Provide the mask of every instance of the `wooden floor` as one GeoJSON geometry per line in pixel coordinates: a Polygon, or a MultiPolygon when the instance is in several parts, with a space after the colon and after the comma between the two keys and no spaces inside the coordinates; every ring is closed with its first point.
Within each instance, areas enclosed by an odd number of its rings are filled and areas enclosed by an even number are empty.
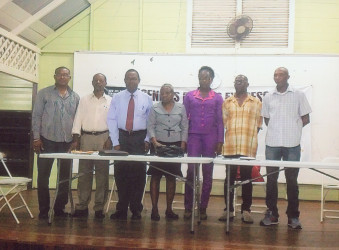
{"type": "MultiPolygon", "coordinates": [[[[88,219],[77,219],[73,218],[57,219],[49,226],[46,221],[37,219],[38,211],[36,190],[24,191],[24,196],[36,218],[31,219],[23,208],[16,211],[21,224],[17,225],[9,210],[5,208],[0,214],[0,249],[129,249],[257,249],[287,249],[291,248],[304,249],[339,249],[339,220],[329,219],[322,223],[319,222],[319,214],[320,206],[319,202],[310,202],[302,201],[300,205],[301,214],[302,230],[292,230],[287,227],[287,220],[284,212],[287,204],[285,200],[279,200],[279,205],[281,216],[279,225],[272,227],[262,227],[258,224],[263,214],[253,214],[255,224],[247,225],[241,222],[239,213],[231,226],[231,234],[225,235],[225,224],[217,220],[221,214],[224,206],[223,197],[211,197],[210,206],[207,211],[208,219],[195,227],[195,234],[190,234],[190,222],[182,220],[184,210],[176,210],[180,216],[179,221],[166,221],[164,214],[165,204],[165,194],[160,195],[159,208],[161,212],[161,220],[157,222],[150,221],[150,212],[151,208],[149,194],[146,194],[145,202],[146,208],[143,212],[143,217],[141,221],[131,221],[129,217],[127,222],[117,221],[111,221],[108,216],[102,221],[94,220],[92,211],[88,219]]],[[[264,203],[264,200],[254,200],[255,203],[264,203]]],[[[339,209],[339,204],[330,204],[334,206],[339,209]]],[[[176,198],[183,199],[182,195],[177,195],[176,198]]]]}

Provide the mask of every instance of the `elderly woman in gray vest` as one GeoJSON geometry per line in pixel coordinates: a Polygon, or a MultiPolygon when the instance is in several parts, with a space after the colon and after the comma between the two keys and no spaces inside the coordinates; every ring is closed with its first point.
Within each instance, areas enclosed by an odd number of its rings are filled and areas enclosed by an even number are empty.
{"type": "MultiPolygon", "coordinates": [[[[188,122],[185,107],[181,104],[174,102],[174,90],[172,84],[164,84],[160,90],[160,94],[161,102],[154,104],[149,116],[147,130],[152,143],[151,148],[151,153],[154,153],[158,147],[170,145],[175,145],[180,147],[184,150],[186,150],[186,145],[188,133],[188,122]]],[[[150,191],[152,203],[152,210],[151,219],[158,222],[160,219],[158,208],[159,188],[162,175],[166,176],[166,194],[167,208],[165,214],[168,220],[178,219],[180,217],[172,211],[172,207],[176,186],[176,176],[182,176],[181,167],[181,163],[160,163],[154,162],[150,164],[157,168],[151,166],[148,171],[147,174],[151,175],[150,191]],[[164,172],[158,169],[164,170],[164,172]]]]}

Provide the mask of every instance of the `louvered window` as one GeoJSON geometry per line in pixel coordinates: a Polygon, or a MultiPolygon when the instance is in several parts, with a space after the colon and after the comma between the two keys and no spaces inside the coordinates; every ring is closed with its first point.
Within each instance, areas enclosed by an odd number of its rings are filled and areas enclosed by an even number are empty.
{"type": "Polygon", "coordinates": [[[293,44],[292,45],[294,29],[292,24],[294,19],[294,0],[188,0],[188,30],[187,48],[188,52],[207,53],[221,53],[225,52],[246,53],[285,53],[292,52],[293,44]],[[227,33],[227,27],[231,19],[239,15],[248,15],[253,21],[253,29],[243,40],[236,41],[229,37],[227,33]]]}

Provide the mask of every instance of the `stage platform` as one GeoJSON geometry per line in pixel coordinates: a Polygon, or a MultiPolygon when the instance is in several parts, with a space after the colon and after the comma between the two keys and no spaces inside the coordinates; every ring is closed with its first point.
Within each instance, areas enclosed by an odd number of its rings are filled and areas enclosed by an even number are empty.
{"type": "MultiPolygon", "coordinates": [[[[146,192],[145,203],[146,210],[142,212],[142,221],[132,221],[129,214],[127,221],[113,221],[108,218],[112,211],[102,220],[95,220],[91,203],[89,219],[67,218],[55,218],[52,225],[48,225],[47,220],[38,220],[38,213],[37,190],[30,190],[23,192],[35,218],[31,219],[26,211],[22,209],[15,211],[20,221],[18,226],[7,207],[0,214],[0,249],[142,249],[291,249],[338,249],[339,229],[339,219],[327,219],[320,224],[320,202],[300,201],[301,221],[303,226],[303,230],[293,230],[288,228],[285,212],[287,204],[286,200],[279,200],[278,206],[280,210],[280,224],[272,227],[261,227],[258,222],[263,218],[263,214],[253,214],[255,224],[249,225],[241,222],[240,213],[237,213],[236,219],[231,223],[231,231],[229,235],[225,234],[226,224],[218,221],[224,207],[224,200],[222,196],[212,196],[207,211],[208,219],[195,226],[195,234],[190,234],[190,221],[183,220],[183,210],[175,210],[181,217],[176,221],[165,221],[165,194],[160,194],[159,209],[161,218],[159,222],[154,222],[150,220],[151,208],[150,194],[146,192]]],[[[339,209],[339,203],[328,203],[335,208],[339,209]]],[[[254,199],[255,203],[264,203],[264,199],[254,199]]],[[[75,202],[77,201],[77,193],[73,191],[75,202]]],[[[183,195],[176,195],[176,199],[183,199],[183,195]]],[[[52,197],[54,192],[50,191],[52,197]]]]}

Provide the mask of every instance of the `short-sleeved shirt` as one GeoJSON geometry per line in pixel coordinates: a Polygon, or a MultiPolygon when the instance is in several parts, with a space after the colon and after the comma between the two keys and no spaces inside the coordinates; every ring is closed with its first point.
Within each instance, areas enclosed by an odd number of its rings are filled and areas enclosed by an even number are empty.
{"type": "Polygon", "coordinates": [[[237,100],[234,96],[233,96],[226,99],[223,104],[223,118],[224,126],[226,130],[225,135],[225,142],[223,148],[224,149],[223,154],[226,155],[242,155],[246,156],[255,157],[256,155],[258,143],[258,128],[262,128],[262,121],[261,112],[262,104],[259,99],[252,96],[248,95],[240,107],[237,100]]]}
{"type": "Polygon", "coordinates": [[[73,125],[72,134],[81,134],[81,130],[89,132],[99,132],[108,130],[107,121],[107,115],[108,111],[112,98],[105,94],[99,98],[98,98],[92,93],[88,95],[81,98],[76,114],[73,125]]]}
{"type": "Polygon", "coordinates": [[[188,122],[185,108],[183,104],[175,103],[171,111],[169,112],[166,111],[161,102],[154,104],[150,112],[147,126],[148,132],[150,138],[154,137],[158,140],[164,142],[168,142],[187,141],[188,131],[188,122]]]}
{"type": "Polygon", "coordinates": [[[291,88],[293,87],[288,86],[287,90],[283,93],[278,92],[276,88],[273,92],[269,92],[264,96],[263,101],[262,116],[269,119],[266,137],[266,145],[272,147],[294,147],[299,145],[301,139],[303,124],[301,117],[311,113],[311,108],[304,93],[302,91],[291,88]]]}
{"type": "Polygon", "coordinates": [[[80,99],[79,95],[72,90],[68,86],[66,95],[63,97],[60,95],[58,90],[55,85],[43,89],[39,91],[36,98],[32,115],[32,125],[33,135],[34,139],[38,139],[42,136],[47,139],[51,141],[58,142],[68,142],[72,141],[72,128],[75,115],[80,99]]]}

